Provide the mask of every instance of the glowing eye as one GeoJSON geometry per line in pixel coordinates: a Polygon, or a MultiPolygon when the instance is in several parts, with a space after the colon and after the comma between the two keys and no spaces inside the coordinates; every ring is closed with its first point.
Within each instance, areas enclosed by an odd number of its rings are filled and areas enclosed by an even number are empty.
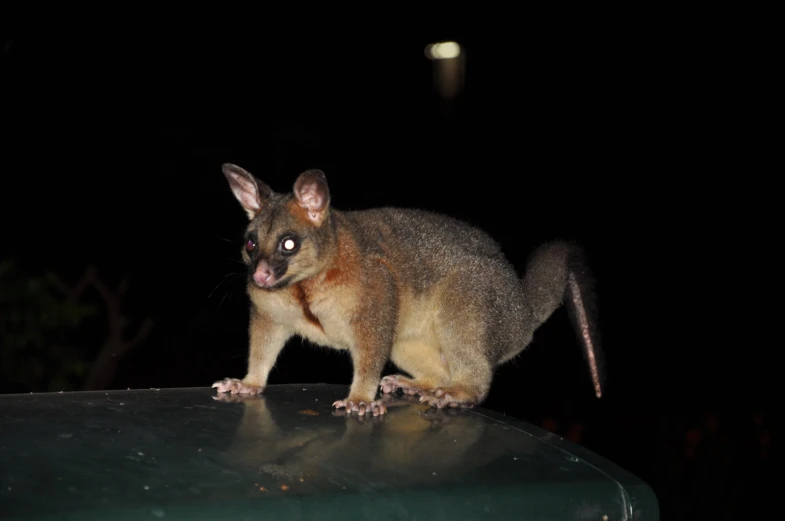
{"type": "Polygon", "coordinates": [[[248,239],[246,243],[246,251],[250,253],[251,252],[253,252],[256,248],[256,244],[253,239],[248,239]]]}
{"type": "Polygon", "coordinates": [[[298,240],[297,237],[291,236],[287,236],[282,238],[279,244],[279,249],[282,254],[291,255],[297,252],[299,248],[298,240]]]}

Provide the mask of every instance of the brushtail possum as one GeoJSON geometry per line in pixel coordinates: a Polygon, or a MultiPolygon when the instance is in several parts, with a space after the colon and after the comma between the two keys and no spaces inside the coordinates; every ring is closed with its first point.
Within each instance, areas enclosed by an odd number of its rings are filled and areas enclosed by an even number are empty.
{"type": "Polygon", "coordinates": [[[502,252],[498,243],[485,232],[469,224],[447,216],[414,209],[386,208],[344,212],[332,207],[325,173],[319,170],[304,171],[295,181],[292,193],[278,193],[240,166],[225,164],[221,167],[232,191],[249,218],[241,255],[248,268],[247,290],[251,303],[248,369],[244,379],[226,378],[213,384],[219,393],[261,394],[280,351],[291,336],[298,335],[320,345],[348,351],[353,362],[353,377],[348,396],[336,401],[332,406],[361,414],[383,415],[387,409],[376,393],[402,392],[420,397],[420,401],[436,407],[472,407],[486,400],[496,367],[515,357],[529,344],[536,329],[565,302],[587,362],[597,398],[602,396],[604,380],[601,352],[593,316],[592,282],[579,247],[559,240],[542,245],[532,254],[522,280],[502,252]],[[380,377],[388,360],[405,373],[380,377]]]}

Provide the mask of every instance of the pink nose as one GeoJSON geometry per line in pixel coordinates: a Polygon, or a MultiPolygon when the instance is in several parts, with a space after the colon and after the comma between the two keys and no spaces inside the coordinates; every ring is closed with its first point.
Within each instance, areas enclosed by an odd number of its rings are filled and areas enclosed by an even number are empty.
{"type": "Polygon", "coordinates": [[[270,285],[273,280],[273,272],[269,265],[264,261],[260,261],[257,267],[253,276],[254,281],[258,284],[264,286],[270,285]]]}

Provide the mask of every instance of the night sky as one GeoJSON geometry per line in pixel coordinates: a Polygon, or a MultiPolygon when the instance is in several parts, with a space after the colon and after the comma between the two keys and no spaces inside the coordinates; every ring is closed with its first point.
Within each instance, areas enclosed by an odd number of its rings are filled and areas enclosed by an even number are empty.
{"type": "MultiPolygon", "coordinates": [[[[310,167],[325,170],[335,208],[347,210],[389,205],[434,210],[463,218],[491,232],[519,270],[538,243],[557,237],[582,243],[596,278],[609,379],[606,397],[598,403],[564,310],[557,311],[536,335],[530,349],[498,372],[487,406],[535,423],[551,415],[591,424],[593,437],[585,443],[654,481],[662,477],[643,461],[648,454],[630,457],[611,447],[624,438],[632,451],[648,452],[672,425],[700,424],[704,414],[724,414],[735,421],[773,407],[766,395],[775,368],[758,364],[757,344],[734,356],[717,354],[734,346],[719,334],[701,286],[709,275],[703,255],[718,222],[703,221],[694,206],[705,176],[700,157],[713,150],[710,128],[722,115],[709,110],[697,67],[687,54],[674,54],[631,31],[573,31],[568,28],[491,38],[465,25],[427,30],[370,31],[366,34],[305,30],[282,37],[222,29],[200,33],[120,34],[26,32],[4,37],[2,60],[3,148],[0,187],[3,259],[11,255],[29,272],[52,270],[74,284],[90,264],[112,288],[125,276],[130,283],[124,307],[131,319],[130,335],[146,316],[156,321],[149,338],[122,359],[109,388],[208,386],[220,377],[245,375],[247,304],[239,259],[246,218],[219,168],[224,161],[242,165],[277,191],[289,191],[298,173],[310,167]],[[432,64],[422,53],[427,43],[448,39],[459,41],[466,55],[465,87],[457,100],[447,104],[433,91],[432,64]]],[[[346,354],[304,346],[296,339],[284,351],[269,382],[351,382],[351,364],[346,354]]],[[[100,320],[81,337],[86,352],[96,352],[104,330],[100,320]]],[[[24,389],[0,387],[3,392],[28,392],[24,389]]]]}

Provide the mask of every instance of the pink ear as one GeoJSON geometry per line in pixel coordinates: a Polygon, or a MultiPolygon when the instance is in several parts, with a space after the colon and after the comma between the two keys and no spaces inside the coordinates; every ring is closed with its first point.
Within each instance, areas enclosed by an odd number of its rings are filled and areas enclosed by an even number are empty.
{"type": "Polygon", "coordinates": [[[229,163],[222,164],[222,170],[228,181],[234,195],[248,215],[249,219],[253,219],[261,210],[264,201],[271,195],[272,191],[266,184],[256,179],[251,173],[236,165],[229,163]]]}
{"type": "Polygon", "coordinates": [[[299,176],[294,185],[294,194],[299,205],[307,210],[308,219],[317,225],[321,225],[326,217],[329,204],[330,197],[325,174],[319,170],[308,170],[299,176]]]}

